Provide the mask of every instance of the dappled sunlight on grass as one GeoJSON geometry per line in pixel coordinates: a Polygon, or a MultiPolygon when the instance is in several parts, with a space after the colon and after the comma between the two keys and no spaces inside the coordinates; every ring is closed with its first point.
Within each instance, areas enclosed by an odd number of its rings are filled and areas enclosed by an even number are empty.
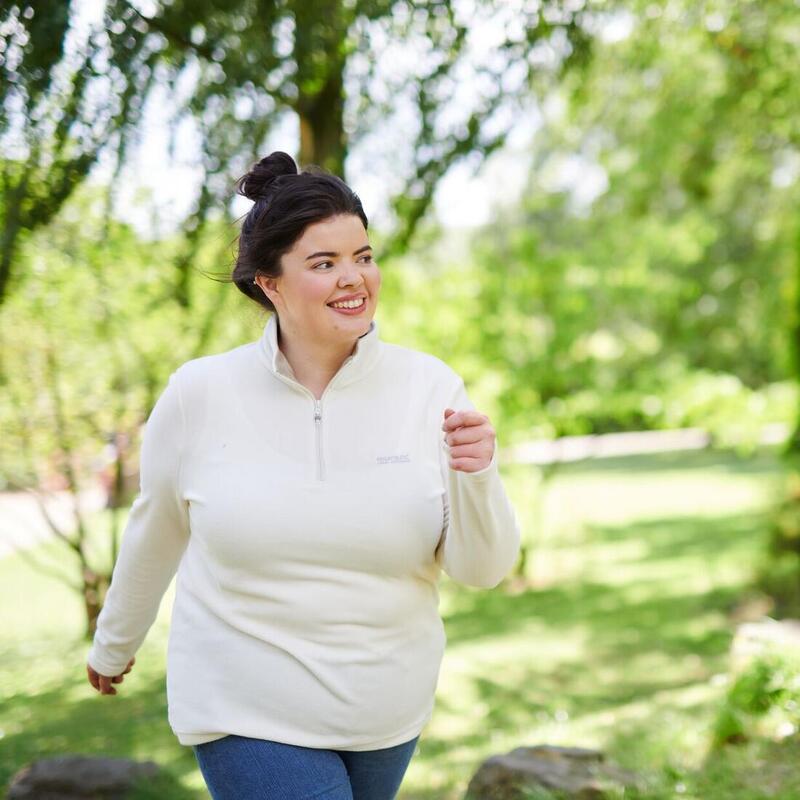
{"type": "MultiPolygon", "coordinates": [[[[701,453],[655,461],[652,473],[643,459],[620,459],[606,473],[594,465],[571,465],[552,482],[544,519],[547,535],[531,530],[536,498],[526,491],[524,472],[510,470],[508,484],[527,534],[537,542],[536,556],[550,581],[540,589],[486,591],[462,587],[443,577],[440,594],[448,642],[438,686],[436,709],[408,771],[400,797],[404,800],[460,800],[471,775],[485,757],[520,746],[545,743],[601,748],[622,765],[673,781],[671,774],[705,766],[711,723],[723,694],[733,627],[731,614],[749,580],[752,563],[764,543],[766,506],[779,466],[762,458],[751,468],[735,459],[726,467],[724,456],[701,453]]],[[[0,718],[3,722],[0,776],[4,779],[33,757],[65,751],[101,753],[111,741],[112,753],[157,761],[180,783],[186,798],[207,798],[192,752],[178,744],[167,724],[163,666],[173,586],[117,697],[100,697],[86,683],[80,603],[65,589],[10,557],[0,562],[0,598],[17,612],[4,632],[0,661],[0,718]]],[[[709,767],[726,773],[697,796],[717,800],[735,796],[715,792],[714,785],[724,786],[733,768],[716,757],[709,767]]]]}
{"type": "MultiPolygon", "coordinates": [[[[644,459],[618,459],[610,472],[570,464],[549,486],[543,516],[546,536],[526,528],[538,548],[532,557],[546,566],[551,579],[545,588],[515,594],[466,590],[444,580],[442,593],[449,642],[440,680],[436,712],[421,742],[421,752],[405,783],[409,798],[461,797],[469,777],[484,757],[525,744],[552,744],[597,747],[631,769],[657,772],[672,759],[686,770],[700,768],[706,755],[711,722],[726,689],[723,682],[733,630],[730,615],[750,577],[751,566],[765,539],[765,511],[780,471],[776,462],[760,459],[751,467],[738,461],[726,467],[725,456],[693,453],[661,459],[651,474],[644,459]],[[452,783],[442,782],[442,771],[454,774],[452,783]],[[633,747],[624,732],[636,730],[633,747]],[[435,774],[439,776],[439,790],[430,789],[435,774]]],[[[525,495],[524,474],[517,467],[507,481],[524,529],[532,523],[534,498],[525,495]]]]}

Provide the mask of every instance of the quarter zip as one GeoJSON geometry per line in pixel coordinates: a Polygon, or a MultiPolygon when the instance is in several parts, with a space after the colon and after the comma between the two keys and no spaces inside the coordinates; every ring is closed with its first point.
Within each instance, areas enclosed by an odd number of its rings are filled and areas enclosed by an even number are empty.
{"type": "MultiPolygon", "coordinates": [[[[289,386],[311,398],[314,407],[313,422],[315,430],[316,460],[316,476],[318,481],[324,481],[326,477],[326,472],[323,448],[322,412],[322,406],[326,395],[336,382],[345,367],[355,358],[355,353],[348,356],[323,391],[322,397],[318,399],[309,389],[294,378],[275,368],[274,364],[276,341],[270,341],[271,362],[270,367],[274,376],[289,386]]],[[[273,321],[272,317],[269,324],[273,321]]]]}
{"type": "MultiPolygon", "coordinates": [[[[314,406],[314,413],[313,417],[314,421],[317,459],[317,480],[324,481],[326,472],[324,462],[322,442],[322,401],[327,393],[333,385],[341,371],[341,368],[334,376],[324,390],[321,398],[317,399],[309,389],[299,382],[289,377],[278,372],[273,373],[281,380],[288,385],[303,392],[312,399],[314,406]]],[[[341,366],[345,366],[348,362],[352,360],[353,356],[349,356],[341,366]]]]}
{"type": "Polygon", "coordinates": [[[316,435],[317,457],[317,479],[321,481],[324,480],[324,466],[322,448],[322,415],[321,400],[314,399],[315,407],[314,416],[316,435]]]}

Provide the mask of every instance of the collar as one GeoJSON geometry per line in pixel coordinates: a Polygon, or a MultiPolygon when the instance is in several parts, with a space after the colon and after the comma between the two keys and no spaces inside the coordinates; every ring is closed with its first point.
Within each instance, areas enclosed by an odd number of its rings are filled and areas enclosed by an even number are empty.
{"type": "MultiPolygon", "coordinates": [[[[356,381],[368,373],[380,358],[382,341],[379,336],[378,322],[373,318],[367,331],[357,339],[354,351],[343,363],[328,385],[334,382],[340,387],[356,381]]],[[[263,360],[272,373],[298,383],[297,379],[291,366],[278,345],[278,314],[271,313],[258,343],[258,349],[263,360]]]]}

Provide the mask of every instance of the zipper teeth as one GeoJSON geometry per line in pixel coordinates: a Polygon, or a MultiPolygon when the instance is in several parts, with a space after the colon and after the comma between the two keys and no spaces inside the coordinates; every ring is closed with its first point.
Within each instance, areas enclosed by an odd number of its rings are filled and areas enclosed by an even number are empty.
{"type": "Polygon", "coordinates": [[[318,480],[324,480],[324,468],[322,454],[322,420],[321,405],[320,401],[315,398],[315,413],[314,415],[316,431],[317,454],[318,474],[318,480]]]}
{"type": "MultiPolygon", "coordinates": [[[[321,399],[317,399],[308,389],[297,381],[292,380],[286,376],[275,373],[283,382],[290,386],[297,388],[311,397],[314,403],[314,418],[316,433],[317,455],[317,474],[319,480],[324,480],[325,474],[322,450],[322,418],[321,399]]],[[[323,397],[333,383],[333,379],[328,385],[323,393],[323,397]]],[[[348,363],[352,358],[352,356],[343,363],[348,363]]]]}

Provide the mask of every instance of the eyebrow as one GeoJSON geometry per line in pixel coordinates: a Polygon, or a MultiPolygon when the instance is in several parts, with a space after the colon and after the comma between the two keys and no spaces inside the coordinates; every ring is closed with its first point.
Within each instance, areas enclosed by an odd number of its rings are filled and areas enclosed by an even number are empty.
{"type": "MultiPolygon", "coordinates": [[[[305,261],[307,260],[321,256],[330,256],[337,257],[340,255],[338,252],[330,251],[318,251],[306,257],[305,261]]],[[[368,249],[372,249],[370,244],[364,246],[353,252],[353,255],[357,255],[362,252],[368,249]]]]}

